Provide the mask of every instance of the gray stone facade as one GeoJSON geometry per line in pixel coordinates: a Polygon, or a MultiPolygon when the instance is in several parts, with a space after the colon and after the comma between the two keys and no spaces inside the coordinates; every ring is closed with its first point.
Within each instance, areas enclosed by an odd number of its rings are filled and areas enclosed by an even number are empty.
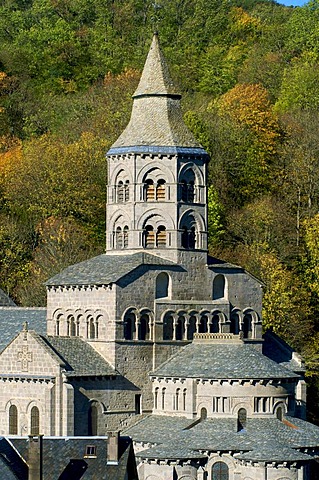
{"type": "Polygon", "coordinates": [[[135,442],[140,480],[184,479],[188,480],[310,480],[310,466],[319,453],[319,429],[298,418],[304,417],[306,399],[302,360],[270,335],[264,343],[262,336],[262,283],[242,268],[208,256],[207,239],[206,171],[208,156],[184,125],[180,108],[180,96],[174,89],[155,34],[134,99],[130,123],[108,152],[108,191],[106,253],[67,268],[47,282],[47,333],[33,331],[26,325],[0,354],[0,435],[22,435],[42,433],[46,435],[103,435],[108,431],[126,430],[135,442]],[[270,348],[268,357],[262,353],[265,343],[270,348]]]}

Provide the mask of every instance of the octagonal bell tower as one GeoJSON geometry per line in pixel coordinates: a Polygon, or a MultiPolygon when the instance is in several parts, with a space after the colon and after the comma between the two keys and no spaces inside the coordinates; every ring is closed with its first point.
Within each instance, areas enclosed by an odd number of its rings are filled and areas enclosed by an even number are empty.
{"type": "Polygon", "coordinates": [[[108,163],[107,248],[107,253],[117,254],[144,251],[181,263],[188,263],[191,257],[206,262],[207,253],[206,167],[209,155],[197,142],[183,121],[180,103],[181,95],[176,92],[170,77],[166,63],[161,52],[157,35],[155,33],[146,61],[138,87],[133,96],[133,107],[129,124],[107,153],[108,163]]]}

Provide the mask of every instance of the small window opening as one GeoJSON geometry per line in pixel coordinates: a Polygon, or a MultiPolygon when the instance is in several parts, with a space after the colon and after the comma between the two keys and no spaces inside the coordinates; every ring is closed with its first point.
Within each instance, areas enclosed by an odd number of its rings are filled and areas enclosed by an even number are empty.
{"type": "Polygon", "coordinates": [[[246,409],[242,408],[238,410],[237,425],[237,431],[240,432],[245,430],[247,425],[247,413],[246,409]]]}
{"type": "Polygon", "coordinates": [[[85,450],[85,454],[84,457],[96,457],[96,446],[91,445],[87,445],[85,450]]]}
{"type": "Polygon", "coordinates": [[[136,394],[135,397],[135,414],[141,414],[142,410],[141,405],[141,398],[142,398],[141,394],[136,394]]]}

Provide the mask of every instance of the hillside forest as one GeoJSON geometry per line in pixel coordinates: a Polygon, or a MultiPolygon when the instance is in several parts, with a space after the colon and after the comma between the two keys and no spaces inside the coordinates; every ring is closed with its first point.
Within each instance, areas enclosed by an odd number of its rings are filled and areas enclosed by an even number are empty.
{"type": "Polygon", "coordinates": [[[302,7],[285,7],[270,0],[67,0],[0,0],[0,287],[20,306],[45,306],[45,280],[65,267],[105,251],[106,152],[128,122],[132,104],[131,96],[136,88],[154,30],[159,30],[162,49],[168,62],[171,74],[183,97],[184,121],[211,156],[208,172],[209,251],[213,255],[243,266],[264,282],[263,324],[281,336],[305,357],[311,399],[310,418],[315,421],[319,395],[319,105],[319,0],[312,0],[302,7]]]}

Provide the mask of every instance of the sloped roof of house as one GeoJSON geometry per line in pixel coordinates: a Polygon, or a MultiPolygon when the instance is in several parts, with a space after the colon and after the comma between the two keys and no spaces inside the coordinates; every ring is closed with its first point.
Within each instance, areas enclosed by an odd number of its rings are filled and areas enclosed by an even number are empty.
{"type": "Polygon", "coordinates": [[[137,268],[144,265],[153,266],[162,266],[173,267],[180,269],[182,268],[175,263],[157,256],[144,252],[136,253],[124,255],[115,255],[103,254],[90,259],[68,267],[60,273],[49,279],[46,283],[47,286],[67,285],[107,285],[116,282],[137,268]]]}
{"type": "Polygon", "coordinates": [[[34,330],[43,335],[46,333],[46,308],[33,308],[11,307],[0,307],[0,351],[2,351],[8,344],[21,330],[23,324],[27,321],[29,330],[34,330]]]}
{"type": "Polygon", "coordinates": [[[219,379],[270,379],[295,378],[299,376],[290,370],[282,366],[265,356],[252,346],[241,342],[237,344],[218,343],[218,339],[209,343],[193,342],[185,347],[155,370],[151,376],[164,377],[171,377],[219,379]]]}
{"type": "Polygon", "coordinates": [[[203,451],[233,452],[237,458],[259,461],[289,462],[311,460],[311,456],[299,450],[309,447],[319,450],[319,428],[305,421],[290,417],[283,421],[273,418],[262,419],[258,418],[248,419],[246,428],[238,433],[237,428],[237,418],[220,418],[208,419],[196,422],[190,420],[184,419],[184,425],[178,417],[150,415],[134,426],[127,429],[125,433],[131,436],[134,441],[154,445],[136,454],[140,459],[173,459],[186,458],[191,454],[191,458],[201,458],[203,451]]]}
{"type": "Polygon", "coordinates": [[[69,377],[98,376],[111,376],[118,375],[118,373],[93,347],[88,343],[80,338],[74,337],[65,337],[39,336],[45,348],[51,353],[60,358],[65,370],[65,374],[69,377]]]}
{"type": "Polygon", "coordinates": [[[126,128],[109,150],[108,155],[130,152],[131,153],[151,153],[151,149],[161,147],[155,151],[175,155],[177,147],[181,152],[185,149],[190,153],[208,156],[204,149],[200,146],[193,135],[188,129],[184,123],[180,106],[180,95],[176,93],[174,86],[169,74],[167,65],[161,51],[157,34],[155,34],[148,54],[137,90],[133,96],[134,102],[130,122],[126,128]],[[164,148],[165,152],[160,149],[164,148]]]}
{"type": "MultiPolygon", "coordinates": [[[[121,436],[119,439],[119,456],[118,463],[110,464],[107,463],[107,446],[106,437],[44,437],[43,442],[43,480],[62,479],[74,479],[93,480],[98,478],[100,480],[138,480],[131,439],[121,436]],[[87,445],[96,447],[96,455],[89,457],[85,455],[87,445]]],[[[0,441],[0,478],[8,480],[27,480],[28,476],[28,437],[2,437],[0,441]]]]}

